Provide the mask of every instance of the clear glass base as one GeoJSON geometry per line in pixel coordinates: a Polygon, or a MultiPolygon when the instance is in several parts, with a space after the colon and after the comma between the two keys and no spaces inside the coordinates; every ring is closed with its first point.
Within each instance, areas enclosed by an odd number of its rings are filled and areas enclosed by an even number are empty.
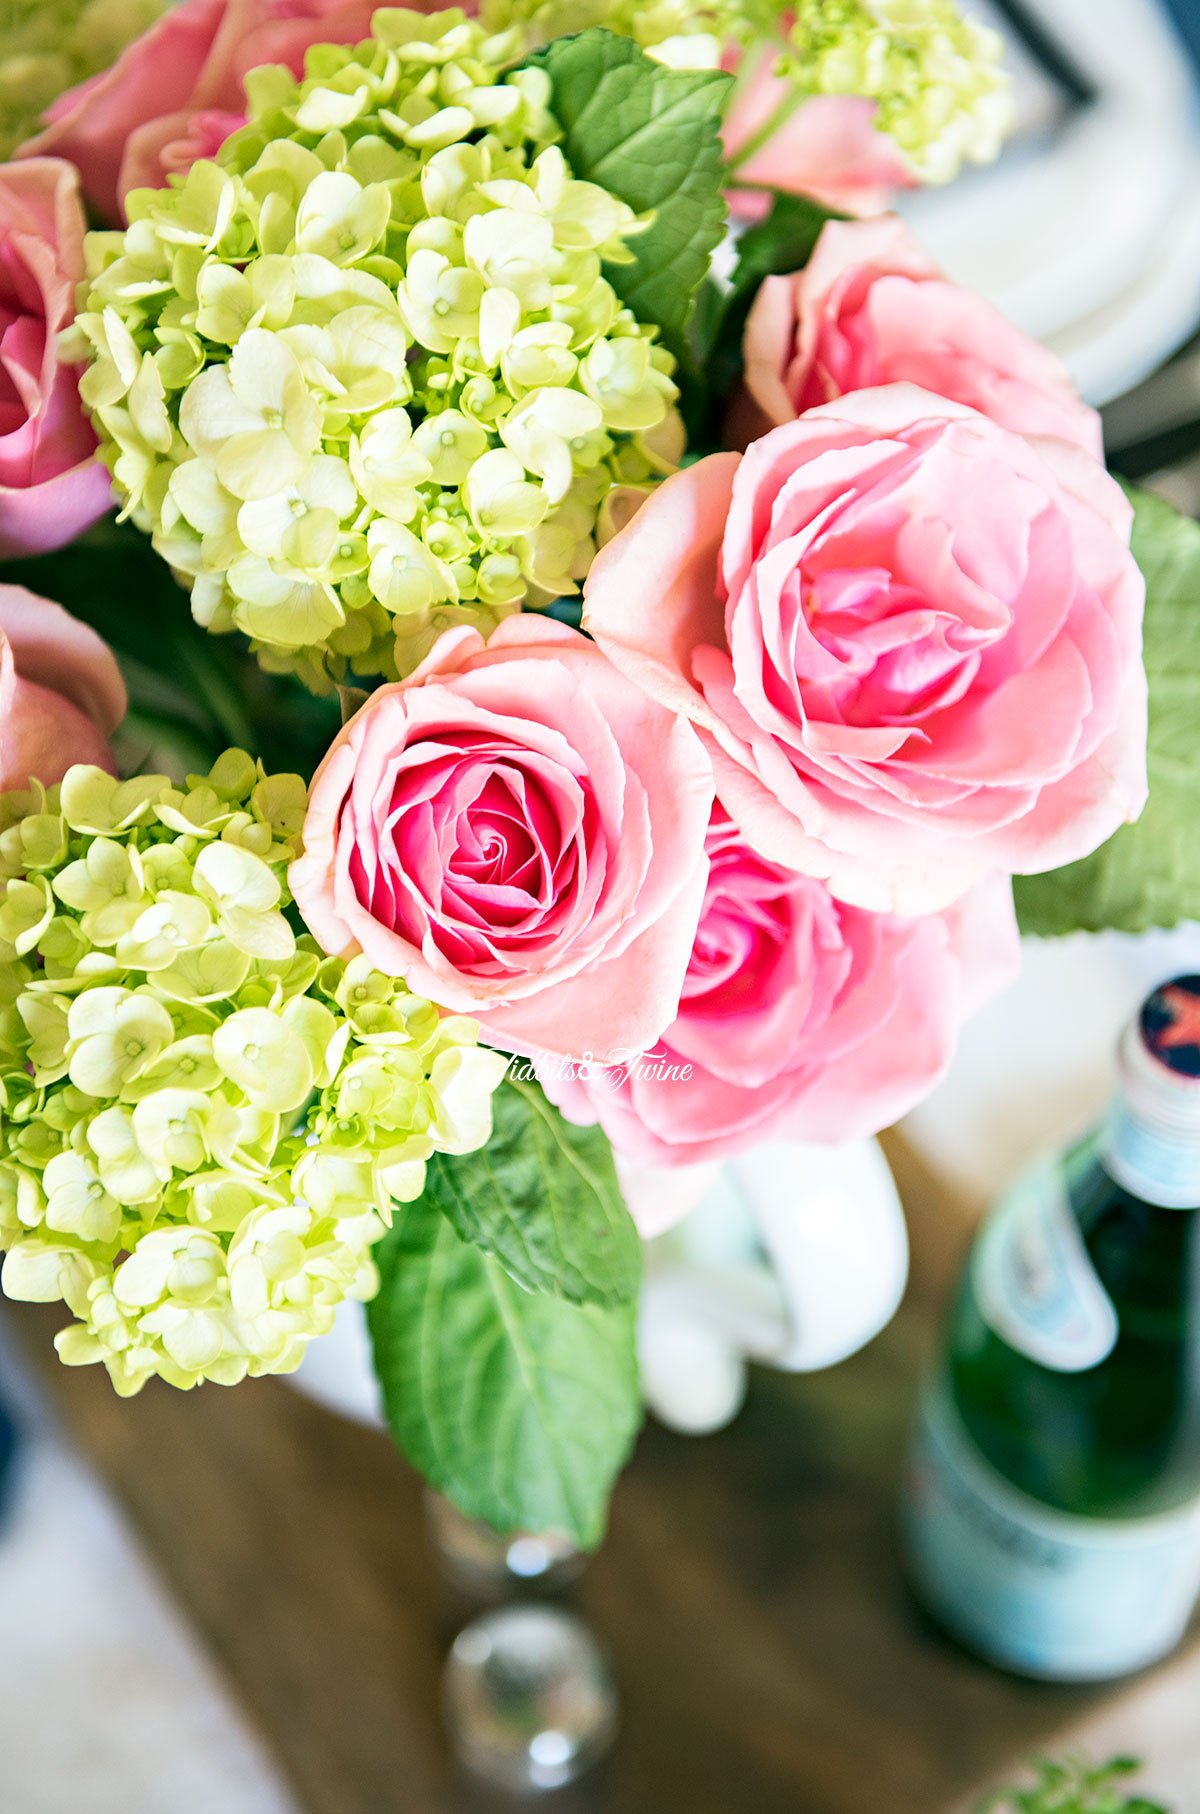
{"type": "Polygon", "coordinates": [[[443,1688],[447,1720],[456,1754],[469,1769],[493,1786],[516,1791],[556,1790],[573,1781],[607,1752],[617,1732],[617,1695],[608,1665],[586,1626],[575,1615],[543,1604],[523,1604],[488,1613],[467,1626],[456,1639],[446,1666],[443,1688]]]}

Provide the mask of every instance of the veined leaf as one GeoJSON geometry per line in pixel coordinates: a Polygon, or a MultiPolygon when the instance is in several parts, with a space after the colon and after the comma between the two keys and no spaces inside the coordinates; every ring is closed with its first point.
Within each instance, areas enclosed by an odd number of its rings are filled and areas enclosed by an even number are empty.
{"type": "Polygon", "coordinates": [[[641,1417],[633,1307],[572,1306],[560,1298],[523,1291],[492,1256],[461,1240],[436,1204],[427,1197],[403,1210],[376,1252],[383,1285],[368,1312],[377,1369],[392,1433],[412,1463],[465,1513],[502,1530],[556,1531],[585,1549],[601,1541],[611,1487],[632,1446],[641,1417]]]}
{"type": "Polygon", "coordinates": [[[1046,874],[1015,878],[1015,898],[1023,932],[1046,936],[1108,928],[1134,932],[1200,918],[1200,608],[1200,526],[1151,493],[1130,490],[1136,508],[1132,549],[1146,580],[1145,657],[1149,686],[1149,801],[1138,822],[1123,827],[1090,857],[1046,874]]]}
{"type": "Polygon", "coordinates": [[[720,123],[732,79],[720,71],[673,70],[653,60],[630,39],[594,28],[550,44],[531,59],[547,70],[553,84],[552,109],[564,132],[563,149],[576,178],[598,184],[640,213],[655,211],[651,229],[630,241],[632,263],[608,265],[605,276],[640,321],[660,326],[663,342],[678,354],[684,352],[684,331],[696,291],[707,275],[712,253],[723,237],[726,215],[720,123]]]}
{"type": "Polygon", "coordinates": [[[636,1299],[641,1273],[641,1242],[620,1194],[610,1144],[600,1128],[570,1125],[535,1084],[508,1080],[493,1097],[493,1136],[485,1148],[463,1156],[435,1155],[427,1164],[426,1196],[436,1203],[462,1238],[490,1252],[517,1282],[529,1290],[554,1294],[575,1303],[620,1304],[636,1299]]]}

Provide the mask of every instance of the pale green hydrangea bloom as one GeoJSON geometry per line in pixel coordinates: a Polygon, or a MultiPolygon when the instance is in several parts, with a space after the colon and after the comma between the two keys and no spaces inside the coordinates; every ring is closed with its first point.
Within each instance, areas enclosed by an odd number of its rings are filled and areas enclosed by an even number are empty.
{"type": "Polygon", "coordinates": [[[42,114],[65,91],[112,64],[123,49],[152,24],[163,10],[159,0],[4,0],[0,12],[0,160],[9,158],[18,146],[37,132],[42,114]]]}
{"type": "Polygon", "coordinates": [[[653,0],[646,6],[635,0],[482,0],[481,16],[492,29],[519,27],[537,44],[596,24],[634,39],[651,54],[676,67],[716,67],[726,46],[742,50],[740,77],[747,80],[767,56],[774,73],[791,83],[778,111],[735,156],[734,166],[749,159],[807,97],[834,94],[863,96],[876,102],[875,126],[892,140],[918,179],[929,183],[952,180],[965,162],[987,162],[997,155],[1012,114],[1008,82],[1001,65],[1004,45],[998,33],[961,12],[955,0],[653,0]]]}
{"type": "Polygon", "coordinates": [[[74,767],[58,789],[0,797],[0,1246],[7,1250],[0,1282],[10,1298],[65,1302],[76,1319],[56,1339],[66,1364],[104,1363],[118,1392],[132,1395],[154,1374],[181,1388],[294,1369],[345,1298],[368,1299],[378,1286],[371,1251],[396,1205],[418,1197],[432,1153],[473,1151],[490,1137],[491,1096],[506,1068],[503,1057],[476,1045],[476,1023],[446,1016],[362,959],[329,959],[295,930],[285,872],[297,849],[307,796],[298,776],[267,776],[245,754],[233,750],[182,788],[156,776],[119,783],[96,768],[74,767]]]}
{"type": "Polygon", "coordinates": [[[297,670],[313,687],[408,671],[450,623],[468,621],[486,630],[522,603],[543,604],[578,589],[612,512],[673,468],[684,450],[670,357],[619,302],[600,265],[631,258],[627,242],[643,223],[603,188],[575,180],[557,144],[545,73],[509,68],[522,52],[520,32],[493,34],[458,12],[377,11],[368,43],[310,50],[303,82],[274,67],[249,76],[249,125],[170,189],[132,194],[127,232],[93,235],[76,340],[93,361],[81,384],[126,508],[191,588],[194,615],[212,630],[244,630],[268,668],[297,670]]]}
{"type": "Polygon", "coordinates": [[[997,155],[1013,114],[1008,82],[1002,67],[1003,41],[997,32],[960,12],[955,0],[801,0],[789,17],[780,71],[816,94],[857,94],[876,101],[875,126],[894,142],[916,175],[925,182],[951,181],[965,162],[987,163],[997,155]]]}
{"type": "Polygon", "coordinates": [[[683,67],[710,67],[719,62],[722,45],[739,40],[744,22],[736,0],[601,0],[480,0],[479,17],[490,30],[520,29],[526,44],[538,46],[597,26],[630,38],[659,59],[683,67]]]}

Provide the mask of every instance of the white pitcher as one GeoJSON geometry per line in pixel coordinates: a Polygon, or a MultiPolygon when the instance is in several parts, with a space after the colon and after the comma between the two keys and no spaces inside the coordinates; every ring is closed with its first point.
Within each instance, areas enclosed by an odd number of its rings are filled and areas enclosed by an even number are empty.
{"type": "Polygon", "coordinates": [[[697,1434],[729,1422],[742,1403],[749,1359],[790,1371],[811,1371],[834,1365],[868,1343],[891,1319],[903,1295],[909,1266],[906,1229],[894,1180],[876,1140],[836,1146],[765,1142],[731,1162],[677,1170],[622,1171],[622,1186],[644,1232],[686,1216],[658,1238],[648,1239],[640,1337],[643,1384],[649,1409],[672,1428],[697,1434]]]}

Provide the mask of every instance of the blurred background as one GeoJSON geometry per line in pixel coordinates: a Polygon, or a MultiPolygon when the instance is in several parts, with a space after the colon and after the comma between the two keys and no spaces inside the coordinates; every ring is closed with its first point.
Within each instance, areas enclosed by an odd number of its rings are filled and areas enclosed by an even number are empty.
{"type": "MultiPolygon", "coordinates": [[[[616,1659],[624,1727],[612,1764],[563,1805],[623,1814],[952,1814],[1015,1760],[1061,1740],[1149,1754],[1156,1788],[1185,1814],[1200,1810],[1200,1659],[1186,1655],[1148,1682],[1097,1696],[1006,1681],[960,1655],[923,1623],[899,1586],[890,1532],[897,1474],[920,1359],[973,1219],[1033,1152],[1057,1145],[1099,1113],[1111,1082],[1113,1039],[1149,983],[1200,963],[1200,933],[1104,938],[1030,947],[1022,980],[969,1028],[953,1075],[887,1146],[910,1217],[915,1271],[905,1312],[878,1345],[839,1370],[799,1380],[760,1373],[733,1428],[696,1442],[652,1428],[616,1503],[612,1537],[578,1589],[589,1618],[616,1659]]],[[[48,1320],[3,1307],[0,1370],[21,1442],[0,1532],[0,1814],[438,1814],[509,1806],[461,1779],[441,1731],[437,1676],[465,1602],[438,1579],[417,1486],[381,1434],[346,1423],[278,1383],[181,1400],[164,1389],[120,1405],[97,1377],[51,1376],[48,1320]]],[[[1008,39],[1021,122],[1000,162],[942,191],[907,196],[902,209],[945,267],[1057,350],[1104,419],[1112,466],[1200,513],[1200,0],[975,0],[1008,39]]]]}
{"type": "Polygon", "coordinates": [[[1088,401],[1105,408],[1110,459],[1132,477],[1189,457],[1200,439],[1200,371],[1193,342],[1200,319],[1200,116],[1200,9],[1195,0],[987,0],[977,9],[1007,38],[1019,123],[998,163],[968,175],[950,188],[909,197],[903,208],[955,277],[983,291],[1008,315],[1059,352],[1088,401]]]}

